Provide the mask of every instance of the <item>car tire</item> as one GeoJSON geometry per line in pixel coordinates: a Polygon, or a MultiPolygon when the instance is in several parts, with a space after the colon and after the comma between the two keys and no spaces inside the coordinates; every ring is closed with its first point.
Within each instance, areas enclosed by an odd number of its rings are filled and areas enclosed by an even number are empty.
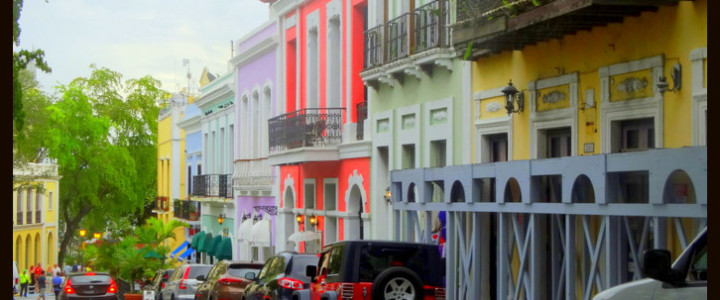
{"type": "Polygon", "coordinates": [[[405,267],[391,267],[380,273],[373,282],[372,291],[371,290],[372,299],[384,299],[388,300],[401,299],[405,299],[409,296],[417,300],[423,300],[423,294],[421,279],[410,269],[405,267]]]}

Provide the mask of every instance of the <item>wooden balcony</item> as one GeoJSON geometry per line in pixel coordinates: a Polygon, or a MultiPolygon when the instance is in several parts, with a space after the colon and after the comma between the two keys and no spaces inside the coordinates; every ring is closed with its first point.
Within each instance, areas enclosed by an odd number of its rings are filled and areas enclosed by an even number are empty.
{"type": "Polygon", "coordinates": [[[456,7],[457,20],[452,26],[452,43],[461,59],[474,60],[481,56],[508,50],[520,50],[525,46],[558,38],[584,30],[590,30],[594,27],[621,22],[628,16],[637,16],[646,11],[656,11],[660,6],[677,4],[678,0],[628,0],[624,1],[606,0],[511,0],[507,1],[497,0],[458,0],[456,7]]]}

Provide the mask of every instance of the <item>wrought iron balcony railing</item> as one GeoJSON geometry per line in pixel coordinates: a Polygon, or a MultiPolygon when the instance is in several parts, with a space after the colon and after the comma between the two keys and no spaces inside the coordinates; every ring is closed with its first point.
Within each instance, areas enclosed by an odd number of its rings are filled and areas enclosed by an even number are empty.
{"type": "Polygon", "coordinates": [[[301,147],[314,147],[340,144],[342,141],[342,119],[344,108],[309,108],[299,110],[275,117],[268,120],[269,128],[269,152],[273,153],[301,147]]]}
{"type": "Polygon", "coordinates": [[[364,122],[367,118],[367,101],[359,102],[356,106],[356,117],[357,123],[356,136],[357,140],[363,140],[364,138],[364,122]]]}
{"type": "Polygon", "coordinates": [[[446,0],[436,0],[417,8],[411,13],[406,13],[390,20],[385,24],[374,27],[364,32],[365,42],[365,55],[364,68],[369,69],[431,49],[439,47],[447,47],[451,45],[451,28],[448,23],[449,17],[448,5],[446,0]]]}
{"type": "Polygon", "coordinates": [[[410,22],[410,14],[406,13],[387,22],[388,37],[387,42],[387,60],[390,62],[409,56],[410,52],[409,28],[410,22]]]}
{"type": "Polygon", "coordinates": [[[384,60],[384,35],[385,25],[380,25],[364,32],[365,48],[365,52],[364,69],[372,68],[383,64],[384,60]]]}
{"type": "Polygon", "coordinates": [[[249,159],[239,160],[235,162],[235,167],[236,173],[234,178],[234,183],[240,186],[268,186],[273,184],[272,169],[268,162],[268,158],[260,158],[256,159],[249,159]]]}
{"type": "Polygon", "coordinates": [[[173,205],[174,205],[174,217],[180,219],[191,221],[195,221],[199,220],[199,216],[201,215],[201,206],[197,201],[183,200],[176,200],[173,205]]]}
{"type": "Polygon", "coordinates": [[[168,197],[163,196],[160,196],[156,197],[156,203],[155,210],[162,211],[168,211],[169,209],[169,202],[168,197]]]}
{"type": "Polygon", "coordinates": [[[207,174],[205,175],[201,175],[193,176],[192,196],[198,196],[215,197],[232,198],[232,174],[207,174]]]}

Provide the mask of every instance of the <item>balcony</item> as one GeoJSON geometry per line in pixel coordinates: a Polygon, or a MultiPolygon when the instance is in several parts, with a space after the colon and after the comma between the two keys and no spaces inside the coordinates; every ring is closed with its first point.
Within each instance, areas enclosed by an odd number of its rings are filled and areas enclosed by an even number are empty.
{"type": "Polygon", "coordinates": [[[269,119],[269,164],[274,165],[300,162],[337,160],[339,157],[337,148],[343,141],[343,116],[345,108],[305,108],[269,119]]]}
{"type": "Polygon", "coordinates": [[[233,177],[235,186],[256,187],[265,186],[269,187],[273,185],[272,169],[268,162],[268,158],[260,158],[258,159],[244,159],[235,161],[235,173],[233,177]]]}
{"type": "Polygon", "coordinates": [[[448,23],[449,13],[446,0],[436,0],[392,19],[386,23],[370,29],[364,32],[365,46],[364,52],[365,56],[364,69],[361,75],[366,83],[376,88],[380,81],[393,86],[393,77],[401,82],[404,74],[412,75],[420,79],[422,73],[431,74],[431,67],[436,64],[451,70],[451,59],[456,55],[450,44],[451,31],[448,23]]]}
{"type": "Polygon", "coordinates": [[[193,180],[192,195],[199,197],[210,197],[231,198],[233,197],[232,182],[232,174],[208,174],[206,175],[201,175],[193,176],[193,180]]]}
{"type": "Polygon", "coordinates": [[[157,196],[159,197],[156,197],[156,205],[154,209],[156,211],[169,211],[169,201],[168,197],[161,196],[157,196]]]}
{"type": "Polygon", "coordinates": [[[646,11],[656,11],[660,5],[676,5],[678,0],[649,1],[641,0],[614,1],[600,0],[539,0],[535,1],[521,0],[458,0],[456,6],[457,21],[452,26],[453,33],[452,43],[457,52],[463,59],[474,60],[482,56],[509,50],[520,50],[526,46],[552,39],[561,38],[566,35],[604,25],[621,22],[628,16],[637,16],[646,11]]]}
{"type": "Polygon", "coordinates": [[[357,103],[355,112],[356,112],[357,127],[356,134],[356,138],[359,142],[360,141],[364,139],[364,122],[367,118],[368,115],[367,110],[367,101],[357,103]]]}
{"type": "Polygon", "coordinates": [[[173,205],[174,205],[174,218],[179,219],[190,221],[198,221],[201,214],[201,206],[197,201],[183,200],[176,200],[173,205]]]}

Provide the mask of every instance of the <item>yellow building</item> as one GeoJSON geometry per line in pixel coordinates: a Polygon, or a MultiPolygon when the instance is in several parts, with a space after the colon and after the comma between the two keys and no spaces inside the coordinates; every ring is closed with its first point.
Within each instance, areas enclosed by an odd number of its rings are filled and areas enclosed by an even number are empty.
{"type": "Polygon", "coordinates": [[[59,211],[59,181],[61,177],[58,173],[57,164],[31,163],[23,167],[17,167],[13,169],[14,182],[13,187],[13,261],[17,262],[19,270],[28,269],[31,265],[36,266],[40,263],[44,269],[57,263],[58,243],[59,235],[58,231],[59,211]]]}
{"type": "MultiPolygon", "coordinates": [[[[178,128],[177,124],[181,119],[184,107],[188,100],[186,95],[182,94],[176,94],[168,101],[168,105],[160,111],[158,118],[158,172],[157,176],[158,188],[157,192],[156,205],[153,211],[156,215],[156,217],[166,223],[174,218],[174,200],[179,199],[185,199],[186,195],[185,190],[185,167],[184,159],[185,143],[184,132],[178,128]]],[[[175,240],[170,240],[168,246],[171,250],[175,249],[185,241],[185,227],[175,229],[175,240]]]]}

